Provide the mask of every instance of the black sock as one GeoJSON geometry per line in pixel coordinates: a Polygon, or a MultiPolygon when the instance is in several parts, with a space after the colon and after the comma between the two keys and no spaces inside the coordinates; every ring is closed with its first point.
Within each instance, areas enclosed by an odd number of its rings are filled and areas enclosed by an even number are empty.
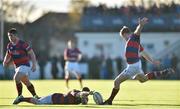
{"type": "Polygon", "coordinates": [[[22,95],[22,87],[23,89],[22,84],[20,81],[20,83],[16,83],[16,87],[18,94],[18,96],[22,95]]]}
{"type": "Polygon", "coordinates": [[[119,89],[116,89],[114,87],[111,93],[111,95],[108,100],[108,101],[112,102],[115,97],[119,91],[119,89]]]}
{"type": "Polygon", "coordinates": [[[36,94],[33,84],[32,86],[32,83],[29,87],[28,85],[27,88],[34,97],[36,94]]]}
{"type": "Polygon", "coordinates": [[[156,79],[156,78],[161,76],[160,71],[155,71],[153,72],[148,73],[145,75],[149,78],[147,79],[156,79]]]}

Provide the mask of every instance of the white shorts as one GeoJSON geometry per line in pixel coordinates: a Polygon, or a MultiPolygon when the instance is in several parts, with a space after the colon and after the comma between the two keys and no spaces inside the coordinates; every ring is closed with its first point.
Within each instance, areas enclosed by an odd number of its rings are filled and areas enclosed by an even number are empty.
{"type": "MultiPolygon", "coordinates": [[[[66,61],[65,66],[65,73],[66,73],[70,74],[68,73],[74,73],[72,74],[76,73],[80,73],[79,70],[80,72],[79,68],[79,64],[76,62],[72,62],[66,61]]],[[[67,75],[68,74],[66,74],[66,75],[67,75]]]]}
{"type": "Polygon", "coordinates": [[[31,68],[28,66],[22,65],[16,68],[15,69],[15,73],[18,73],[20,75],[27,75],[28,76],[31,71],[31,68]]]}
{"type": "Polygon", "coordinates": [[[123,69],[125,70],[121,73],[121,75],[125,75],[132,79],[134,79],[135,78],[137,74],[144,74],[144,73],[142,69],[142,65],[140,60],[139,62],[132,64],[128,64],[126,68],[127,69],[123,69]]]}
{"type": "Polygon", "coordinates": [[[47,96],[46,96],[39,99],[38,100],[37,104],[53,104],[52,99],[52,94],[47,96]]]}

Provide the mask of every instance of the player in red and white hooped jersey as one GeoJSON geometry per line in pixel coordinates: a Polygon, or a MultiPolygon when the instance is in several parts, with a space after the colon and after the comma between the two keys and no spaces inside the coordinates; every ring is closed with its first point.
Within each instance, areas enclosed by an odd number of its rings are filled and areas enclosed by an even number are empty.
{"type": "Polygon", "coordinates": [[[68,82],[69,83],[70,74],[74,74],[79,81],[80,83],[81,89],[82,87],[82,80],[81,76],[78,62],[81,60],[82,56],[82,55],[81,51],[77,48],[76,48],[74,43],[70,40],[67,42],[67,46],[68,46],[64,51],[64,60],[66,61],[65,64],[65,69],[64,67],[65,73],[66,87],[69,88],[68,82]]]}
{"type": "Polygon", "coordinates": [[[138,22],[139,23],[134,33],[131,33],[130,29],[128,27],[124,26],[120,31],[120,35],[126,42],[125,51],[125,55],[127,66],[115,79],[114,82],[114,86],[111,93],[110,97],[102,104],[107,105],[112,105],[112,102],[115,97],[117,94],[119,92],[121,83],[129,79],[134,79],[138,80],[142,83],[147,81],[151,79],[154,79],[161,76],[162,75],[167,75],[174,72],[174,70],[170,68],[160,71],[155,71],[146,73],[146,74],[143,72],[141,63],[140,56],[143,56],[146,60],[155,65],[159,65],[161,63],[157,60],[155,60],[150,57],[144,50],[144,49],[141,44],[140,39],[140,37],[141,31],[146,23],[148,23],[148,19],[145,17],[141,19],[139,17],[138,22]]]}
{"type": "Polygon", "coordinates": [[[75,89],[70,91],[66,94],[62,93],[54,93],[47,96],[42,97],[39,99],[38,99],[31,97],[27,97],[19,99],[18,102],[15,103],[18,104],[22,102],[26,102],[39,105],[43,104],[54,105],[65,105],[80,104],[87,104],[88,102],[88,96],[93,94],[93,91],[89,91],[91,90],[87,87],[83,87],[82,91],[78,90],[75,89]]]}
{"type": "Polygon", "coordinates": [[[9,42],[7,46],[7,50],[4,58],[3,65],[5,67],[7,66],[10,61],[11,60],[12,60],[15,67],[15,71],[14,78],[15,81],[18,94],[18,97],[14,100],[13,104],[20,98],[22,97],[22,83],[24,83],[25,84],[27,88],[33,96],[34,97],[38,98],[37,94],[36,93],[33,85],[29,80],[28,74],[32,71],[34,72],[36,69],[36,58],[34,53],[30,45],[27,43],[19,39],[17,31],[15,28],[13,28],[8,31],[8,37],[10,42],[9,42]],[[30,68],[29,58],[31,58],[32,62],[32,67],[30,68]]]}

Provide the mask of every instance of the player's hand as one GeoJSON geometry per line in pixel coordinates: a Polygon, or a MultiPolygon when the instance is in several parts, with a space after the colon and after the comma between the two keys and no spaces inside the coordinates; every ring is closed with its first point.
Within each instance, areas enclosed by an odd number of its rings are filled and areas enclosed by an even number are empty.
{"type": "Polygon", "coordinates": [[[160,65],[160,61],[156,60],[155,59],[152,63],[155,65],[160,65]]]}
{"type": "Polygon", "coordinates": [[[93,95],[95,91],[93,91],[95,90],[91,91],[90,90],[89,95],[93,95]]]}
{"type": "Polygon", "coordinates": [[[32,71],[34,72],[36,69],[36,65],[33,64],[31,68],[32,71]]]}
{"type": "Polygon", "coordinates": [[[148,18],[145,17],[141,19],[139,17],[138,22],[140,25],[144,25],[148,23],[148,18]]]}

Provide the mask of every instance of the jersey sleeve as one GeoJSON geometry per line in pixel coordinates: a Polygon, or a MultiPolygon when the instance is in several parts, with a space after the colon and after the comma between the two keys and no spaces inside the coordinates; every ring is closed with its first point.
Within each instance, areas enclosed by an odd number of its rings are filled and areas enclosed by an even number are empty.
{"type": "Polygon", "coordinates": [[[140,43],[140,52],[144,51],[144,49],[142,45],[140,43]]]}
{"type": "Polygon", "coordinates": [[[8,55],[10,55],[10,42],[7,46],[6,50],[8,55]]]}
{"type": "Polygon", "coordinates": [[[30,45],[28,43],[24,42],[23,45],[23,49],[27,50],[25,51],[30,51],[32,49],[30,45]]]}

